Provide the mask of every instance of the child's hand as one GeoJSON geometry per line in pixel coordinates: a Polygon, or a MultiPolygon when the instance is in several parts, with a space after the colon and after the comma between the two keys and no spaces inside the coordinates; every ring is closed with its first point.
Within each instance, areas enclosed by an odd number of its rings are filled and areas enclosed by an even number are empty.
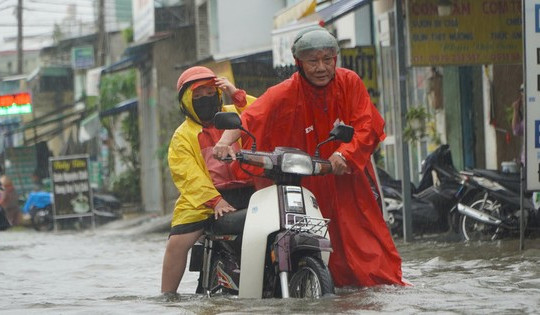
{"type": "Polygon", "coordinates": [[[216,221],[217,219],[225,214],[225,213],[232,212],[236,211],[237,210],[228,203],[228,202],[223,199],[221,199],[216,205],[214,208],[215,216],[216,221]]]}
{"type": "Polygon", "coordinates": [[[221,77],[215,79],[215,84],[216,86],[230,97],[237,91],[237,89],[233,84],[229,82],[227,78],[223,77],[221,77]]]}

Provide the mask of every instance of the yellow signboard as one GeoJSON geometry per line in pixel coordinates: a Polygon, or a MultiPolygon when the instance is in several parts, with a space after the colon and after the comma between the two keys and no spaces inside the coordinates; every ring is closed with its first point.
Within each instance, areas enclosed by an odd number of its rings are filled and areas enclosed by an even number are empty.
{"type": "Polygon", "coordinates": [[[439,0],[407,0],[407,18],[409,34],[410,62],[412,66],[455,65],[490,64],[522,64],[522,33],[521,0],[452,0],[450,15],[440,15],[438,8],[439,0]]]}
{"type": "Polygon", "coordinates": [[[202,65],[210,69],[219,77],[223,77],[227,78],[234,86],[235,82],[232,67],[229,60],[224,60],[226,61],[216,62],[209,62],[202,65]]]}
{"type": "Polygon", "coordinates": [[[362,79],[370,95],[372,103],[378,104],[380,92],[379,91],[377,81],[377,69],[375,47],[373,46],[358,46],[354,48],[344,48],[340,50],[340,55],[341,67],[355,71],[362,79]]]}

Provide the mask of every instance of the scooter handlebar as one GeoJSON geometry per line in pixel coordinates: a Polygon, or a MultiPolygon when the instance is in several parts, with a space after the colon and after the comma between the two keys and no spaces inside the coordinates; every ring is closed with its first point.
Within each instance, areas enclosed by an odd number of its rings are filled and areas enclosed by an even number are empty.
{"type": "MultiPolygon", "coordinates": [[[[225,162],[229,162],[233,161],[233,159],[229,154],[228,156],[221,158],[216,158],[219,160],[225,162]]],[[[239,152],[238,152],[234,155],[236,155],[236,159],[240,159],[242,158],[242,154],[239,152]]]]}
{"type": "MultiPolygon", "coordinates": [[[[275,166],[279,164],[279,156],[283,156],[281,154],[277,154],[273,152],[251,151],[247,150],[243,150],[236,153],[235,157],[239,162],[263,168],[268,170],[272,170],[275,166]]],[[[323,175],[332,173],[333,169],[331,164],[329,160],[318,158],[320,157],[310,157],[312,164],[313,168],[311,173],[309,174],[304,173],[303,175],[323,175]]],[[[219,158],[220,161],[229,162],[233,160],[231,156],[228,156],[223,158],[219,158]]]]}
{"type": "Polygon", "coordinates": [[[333,169],[331,164],[330,161],[322,159],[313,159],[314,167],[314,175],[322,175],[329,174],[333,172],[333,169]]]}

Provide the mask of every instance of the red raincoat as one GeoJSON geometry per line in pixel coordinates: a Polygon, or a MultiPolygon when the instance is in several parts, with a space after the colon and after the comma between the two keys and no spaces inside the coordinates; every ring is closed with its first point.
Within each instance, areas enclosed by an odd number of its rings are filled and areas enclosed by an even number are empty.
{"type": "MultiPolygon", "coordinates": [[[[353,139],[350,143],[331,142],[321,147],[321,158],[328,158],[336,150],[344,154],[353,173],[339,176],[331,175],[309,177],[303,178],[303,185],[312,191],[317,199],[324,217],[331,219],[329,231],[334,252],[330,256],[329,267],[336,286],[371,286],[381,284],[403,284],[400,258],[373,194],[365,171],[373,172],[370,162],[370,156],[379,142],[385,138],[383,119],[371,102],[367,90],[357,74],[347,69],[337,68],[335,78],[326,86],[322,88],[311,85],[297,72],[289,79],[271,88],[242,113],[243,126],[254,134],[257,140],[258,150],[271,151],[277,146],[283,146],[299,148],[311,154],[315,152],[316,145],[326,139],[335,124],[341,122],[354,127],[355,131],[353,139]]],[[[244,138],[247,149],[250,144],[249,138],[244,138]]]]}

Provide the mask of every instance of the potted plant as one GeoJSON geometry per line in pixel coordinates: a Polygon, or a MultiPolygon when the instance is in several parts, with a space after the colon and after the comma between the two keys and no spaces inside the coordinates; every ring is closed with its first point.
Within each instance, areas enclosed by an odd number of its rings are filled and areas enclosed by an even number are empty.
{"type": "Polygon", "coordinates": [[[404,129],[403,135],[405,139],[412,142],[416,142],[425,135],[426,123],[426,119],[430,116],[425,107],[422,106],[410,107],[405,115],[406,121],[406,125],[404,129]]]}

